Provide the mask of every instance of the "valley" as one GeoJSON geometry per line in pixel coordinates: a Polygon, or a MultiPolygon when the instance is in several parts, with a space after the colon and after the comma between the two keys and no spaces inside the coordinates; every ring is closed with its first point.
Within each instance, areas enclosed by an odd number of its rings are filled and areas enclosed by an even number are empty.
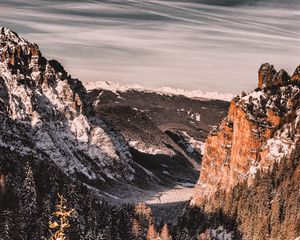
{"type": "Polygon", "coordinates": [[[290,75],[284,70],[277,71],[273,65],[264,62],[258,71],[257,88],[249,93],[242,93],[225,102],[224,95],[212,93],[196,96],[183,90],[168,89],[152,90],[109,82],[87,83],[72,77],[57,60],[48,60],[42,54],[37,44],[28,41],[9,29],[2,26],[0,30],[0,197],[0,240],[47,239],[51,236],[51,226],[58,227],[57,222],[48,223],[56,218],[53,212],[58,203],[57,196],[62,194],[75,214],[70,222],[70,229],[67,233],[70,239],[107,240],[181,240],[282,239],[293,240],[300,235],[299,199],[300,137],[300,66],[290,75]]]}

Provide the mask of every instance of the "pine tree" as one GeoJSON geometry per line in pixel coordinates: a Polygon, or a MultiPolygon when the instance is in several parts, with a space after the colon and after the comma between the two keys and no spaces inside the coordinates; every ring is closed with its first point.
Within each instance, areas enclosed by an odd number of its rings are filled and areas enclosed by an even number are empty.
{"type": "Polygon", "coordinates": [[[11,239],[11,230],[13,222],[11,215],[12,215],[12,212],[8,210],[4,210],[0,215],[1,222],[0,231],[0,239],[7,240],[11,239]]]}
{"type": "Polygon", "coordinates": [[[47,236],[49,232],[48,228],[48,224],[49,216],[51,213],[51,196],[50,194],[46,194],[41,204],[41,209],[39,212],[38,220],[39,224],[38,235],[39,237],[43,236],[47,236]]]}
{"type": "Polygon", "coordinates": [[[145,217],[148,221],[148,222],[152,222],[153,218],[152,216],[152,212],[151,208],[147,206],[144,202],[140,202],[142,203],[138,203],[135,207],[135,212],[137,215],[145,217]]]}
{"type": "Polygon", "coordinates": [[[59,200],[59,202],[56,206],[56,210],[52,215],[59,219],[57,223],[57,221],[49,221],[49,227],[52,229],[57,229],[57,231],[51,236],[50,240],[67,240],[66,233],[66,229],[70,228],[69,219],[70,218],[75,216],[75,211],[74,209],[68,210],[66,204],[66,200],[62,195],[58,194],[59,200]]]}
{"type": "Polygon", "coordinates": [[[146,236],[146,240],[157,240],[158,236],[155,228],[153,224],[150,224],[149,228],[148,229],[147,235],[146,236]]]}
{"type": "Polygon", "coordinates": [[[131,231],[134,237],[137,238],[141,235],[141,227],[137,219],[134,219],[132,223],[132,227],[131,231]]]}
{"type": "Polygon", "coordinates": [[[161,240],[172,240],[172,238],[169,233],[168,225],[166,224],[164,224],[164,225],[161,232],[160,236],[161,240]]]}
{"type": "Polygon", "coordinates": [[[21,184],[16,186],[17,188],[20,204],[19,203],[21,210],[22,208],[21,215],[22,221],[24,224],[24,229],[27,229],[25,238],[30,239],[35,239],[38,237],[37,234],[37,230],[36,226],[37,222],[37,215],[36,217],[37,209],[37,195],[35,182],[34,178],[34,174],[32,170],[32,168],[29,163],[30,162],[26,160],[24,170],[24,175],[21,181],[21,184]]]}
{"type": "Polygon", "coordinates": [[[1,195],[4,191],[5,193],[6,185],[6,180],[5,175],[0,174],[0,193],[1,195]]]}
{"type": "Polygon", "coordinates": [[[25,168],[25,178],[23,182],[23,187],[21,190],[22,206],[24,213],[29,217],[31,217],[32,214],[36,212],[37,200],[37,196],[34,179],[33,172],[28,162],[27,161],[25,168]]]}
{"type": "Polygon", "coordinates": [[[209,230],[206,230],[206,231],[202,233],[198,236],[198,240],[212,240],[211,236],[210,238],[210,234],[209,230]]]}

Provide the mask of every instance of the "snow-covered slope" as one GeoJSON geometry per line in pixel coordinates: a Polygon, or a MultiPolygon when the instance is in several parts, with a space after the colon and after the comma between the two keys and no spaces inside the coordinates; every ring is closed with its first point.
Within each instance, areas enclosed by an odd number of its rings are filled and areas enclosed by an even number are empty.
{"type": "MultiPolygon", "coordinates": [[[[43,57],[37,45],[28,42],[20,37],[15,33],[6,28],[0,28],[1,45],[0,52],[0,113],[5,115],[17,122],[29,126],[32,143],[32,151],[43,152],[69,176],[86,179],[90,185],[100,185],[110,180],[132,183],[135,179],[135,169],[136,165],[132,160],[127,144],[122,137],[99,119],[93,118],[87,103],[85,87],[76,79],[72,79],[58,62],[54,60],[49,61],[43,57]]],[[[0,135],[1,145],[9,145],[13,148],[19,148],[20,152],[26,151],[18,144],[18,139],[7,142],[6,136],[0,135]]]]}
{"type": "Polygon", "coordinates": [[[152,88],[146,88],[139,85],[138,84],[126,85],[109,81],[93,81],[91,82],[83,82],[87,90],[100,89],[108,90],[116,93],[117,92],[124,92],[128,91],[133,90],[137,91],[152,92],[164,95],[181,95],[190,98],[195,98],[216,99],[228,101],[232,100],[233,94],[224,94],[216,92],[206,92],[201,90],[197,90],[189,91],[182,89],[175,89],[170,87],[152,88]]]}

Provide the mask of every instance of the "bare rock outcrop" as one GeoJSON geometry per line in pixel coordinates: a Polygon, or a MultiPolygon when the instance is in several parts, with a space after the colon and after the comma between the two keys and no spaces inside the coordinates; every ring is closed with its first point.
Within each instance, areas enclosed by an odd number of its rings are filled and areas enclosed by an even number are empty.
{"type": "Polygon", "coordinates": [[[263,63],[265,64],[262,64],[258,72],[258,89],[268,88],[273,87],[278,87],[286,85],[291,79],[291,78],[286,71],[282,69],[278,72],[275,70],[274,66],[268,63],[263,63]]]}
{"type": "Polygon", "coordinates": [[[262,64],[258,72],[258,88],[261,89],[265,87],[270,87],[272,83],[272,80],[276,72],[273,65],[268,64],[270,63],[264,63],[266,64],[262,64]]]}
{"type": "Polygon", "coordinates": [[[300,64],[296,69],[293,75],[292,76],[292,80],[294,81],[298,81],[299,83],[300,79],[300,64]]]}

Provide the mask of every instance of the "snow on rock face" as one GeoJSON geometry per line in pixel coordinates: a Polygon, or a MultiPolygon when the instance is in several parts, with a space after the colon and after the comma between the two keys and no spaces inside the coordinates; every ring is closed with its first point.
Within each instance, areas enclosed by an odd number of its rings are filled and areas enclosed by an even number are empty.
{"type": "Polygon", "coordinates": [[[14,32],[7,28],[3,27],[1,27],[0,30],[0,36],[1,42],[11,43],[18,44],[28,44],[28,42],[24,39],[20,37],[14,32]]]}
{"type": "MultiPolygon", "coordinates": [[[[298,107],[295,113],[294,120],[283,125],[282,128],[275,133],[273,138],[268,139],[266,143],[262,149],[262,159],[258,166],[261,171],[266,171],[270,170],[275,162],[279,162],[285,157],[289,157],[296,147],[296,144],[299,144],[300,140],[300,107],[298,103],[298,107]]],[[[300,90],[299,92],[299,100],[300,98],[300,90]]]]}
{"type": "Polygon", "coordinates": [[[192,153],[196,151],[194,150],[199,151],[203,156],[204,150],[204,142],[197,140],[191,136],[185,131],[181,131],[181,133],[184,138],[184,143],[182,140],[179,142],[186,146],[187,152],[192,153]]]}
{"type": "Polygon", "coordinates": [[[156,146],[150,146],[141,141],[129,141],[129,146],[139,151],[140,152],[149,154],[154,155],[163,154],[161,155],[175,156],[175,152],[172,150],[168,148],[159,148],[156,146]]]}
{"type": "Polygon", "coordinates": [[[75,117],[71,124],[71,132],[76,136],[77,140],[82,142],[84,143],[88,143],[89,141],[89,132],[91,128],[86,117],[82,114],[77,117],[75,117]]]}
{"type": "MultiPolygon", "coordinates": [[[[131,157],[127,145],[120,135],[111,131],[105,124],[98,120],[92,120],[89,116],[86,101],[86,91],[80,81],[71,78],[57,61],[53,60],[49,61],[42,56],[37,45],[30,43],[6,28],[0,28],[0,39],[1,43],[0,54],[0,78],[1,82],[0,107],[1,114],[6,114],[13,120],[30,126],[31,135],[35,149],[46,154],[66,173],[74,176],[81,175],[93,180],[105,181],[105,178],[117,179],[130,182],[134,179],[134,170],[131,166],[131,157]],[[1,103],[4,104],[2,112],[1,103]]],[[[0,135],[0,144],[9,145],[4,137],[0,135]]]]}

